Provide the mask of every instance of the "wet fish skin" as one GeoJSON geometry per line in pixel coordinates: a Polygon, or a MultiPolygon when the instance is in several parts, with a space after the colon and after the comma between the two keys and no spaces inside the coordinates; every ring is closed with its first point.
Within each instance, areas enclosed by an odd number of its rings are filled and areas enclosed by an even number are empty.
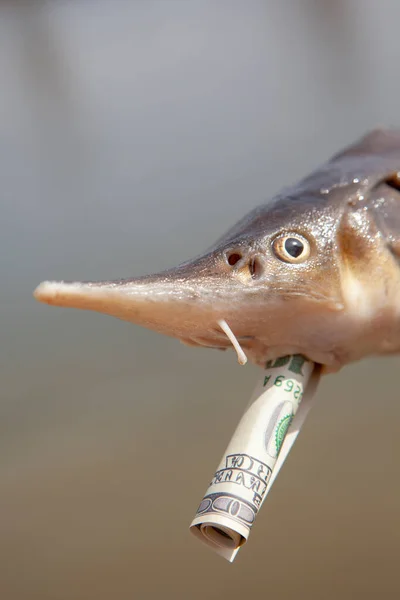
{"type": "Polygon", "coordinates": [[[39,301],[52,305],[93,310],[153,329],[189,344],[224,349],[231,344],[218,325],[219,320],[226,320],[250,360],[261,366],[268,360],[287,354],[301,353],[324,366],[325,372],[336,371],[346,364],[367,356],[400,353],[400,131],[380,130],[373,131],[334,157],[296,185],[287,188],[263,205],[251,211],[201,256],[158,274],[125,280],[94,282],[43,282],[33,293],[39,301]],[[285,251],[287,237],[295,239],[307,251],[293,262],[285,251]]]}

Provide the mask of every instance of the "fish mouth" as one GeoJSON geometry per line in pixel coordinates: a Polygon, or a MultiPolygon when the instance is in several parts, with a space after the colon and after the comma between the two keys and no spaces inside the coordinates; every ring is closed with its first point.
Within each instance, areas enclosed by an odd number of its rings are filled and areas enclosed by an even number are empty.
{"type": "Polygon", "coordinates": [[[322,373],[336,373],[342,366],[342,362],[334,351],[322,351],[314,348],[290,345],[291,344],[280,344],[270,345],[255,336],[235,336],[235,342],[229,337],[225,337],[219,332],[215,330],[208,336],[193,338],[183,338],[179,340],[186,345],[192,347],[200,347],[224,351],[232,347],[236,352],[239,364],[243,365],[249,361],[260,367],[265,368],[266,362],[275,360],[284,356],[300,354],[315,363],[322,365],[322,373]]]}
{"type": "Polygon", "coordinates": [[[244,365],[248,361],[247,357],[246,350],[251,348],[255,340],[255,336],[242,336],[236,337],[232,330],[224,319],[220,319],[218,324],[221,329],[211,328],[209,336],[181,338],[180,341],[188,346],[201,347],[224,351],[232,346],[236,352],[239,364],[244,365]]]}

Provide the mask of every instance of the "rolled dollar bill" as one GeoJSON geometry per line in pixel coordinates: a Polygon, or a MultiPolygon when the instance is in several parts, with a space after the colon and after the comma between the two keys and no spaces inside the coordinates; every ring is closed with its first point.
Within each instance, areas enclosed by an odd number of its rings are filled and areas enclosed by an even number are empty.
{"type": "Polygon", "coordinates": [[[266,367],[247,408],[233,436],[192,522],[189,529],[200,539],[229,561],[233,561],[239,549],[247,540],[256,516],[298,434],[312,404],[316,387],[320,376],[320,368],[300,355],[291,355],[267,362],[266,367]]]}

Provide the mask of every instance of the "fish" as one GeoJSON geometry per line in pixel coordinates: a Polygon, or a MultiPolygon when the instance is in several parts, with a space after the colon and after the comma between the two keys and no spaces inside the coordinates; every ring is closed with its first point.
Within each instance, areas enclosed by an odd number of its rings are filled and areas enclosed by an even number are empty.
{"type": "Polygon", "coordinates": [[[346,365],[367,357],[400,353],[400,130],[375,129],[337,154],[295,185],[290,185],[262,205],[252,210],[202,255],[160,273],[133,278],[94,282],[45,281],[36,288],[34,295],[37,300],[50,305],[95,311],[118,318],[178,339],[186,345],[224,350],[233,346],[242,365],[248,360],[261,367],[282,356],[300,354],[321,366],[323,374],[336,372],[346,365]]]}

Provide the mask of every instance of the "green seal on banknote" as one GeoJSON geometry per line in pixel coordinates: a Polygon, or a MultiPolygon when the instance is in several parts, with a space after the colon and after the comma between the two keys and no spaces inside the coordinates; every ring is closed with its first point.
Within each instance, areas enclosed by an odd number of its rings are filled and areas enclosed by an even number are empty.
{"type": "Polygon", "coordinates": [[[276,452],[279,453],[287,432],[292,421],[294,414],[288,414],[280,420],[276,428],[275,435],[276,452]]]}

